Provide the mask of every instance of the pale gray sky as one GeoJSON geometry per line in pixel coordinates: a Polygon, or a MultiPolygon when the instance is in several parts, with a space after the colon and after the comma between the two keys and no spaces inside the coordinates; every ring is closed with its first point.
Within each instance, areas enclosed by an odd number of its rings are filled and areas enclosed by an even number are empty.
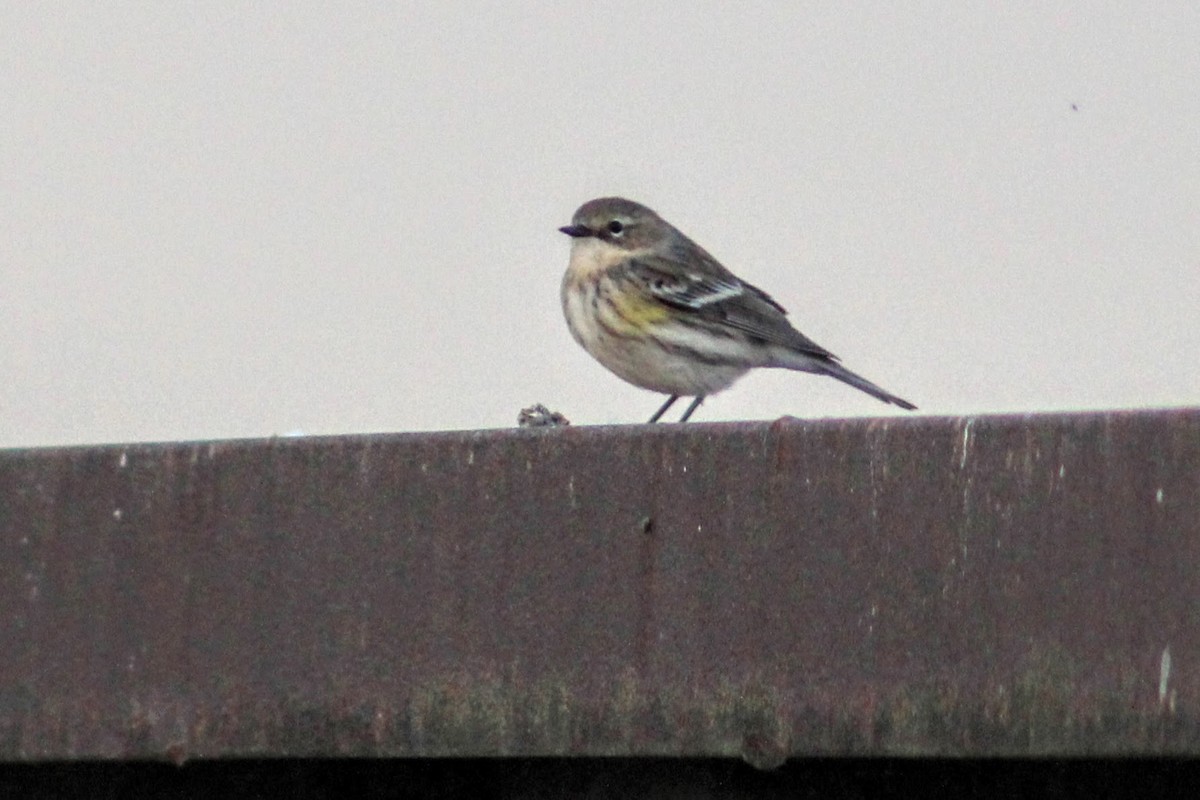
{"type": "MultiPolygon", "coordinates": [[[[1193,2],[1065,3],[651,3],[605,3],[4,3],[0,17],[0,446],[350,432],[512,427],[520,407],[541,401],[579,424],[643,422],[662,399],[612,377],[570,340],[557,298],[569,240],[556,231],[587,198],[617,193],[648,204],[789,309],[796,326],[869,378],[934,414],[1200,404],[1200,6],[1193,2]]],[[[901,413],[838,383],[797,373],[763,370],[706,402],[697,421],[901,413]]]]}

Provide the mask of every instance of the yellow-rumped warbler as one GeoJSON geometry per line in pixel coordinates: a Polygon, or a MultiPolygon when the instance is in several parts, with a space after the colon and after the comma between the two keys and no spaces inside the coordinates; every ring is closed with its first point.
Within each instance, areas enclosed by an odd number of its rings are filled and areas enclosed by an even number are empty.
{"type": "Polygon", "coordinates": [[[574,239],[560,294],[571,334],[586,351],[619,377],[639,387],[670,395],[649,421],[656,422],[681,395],[696,397],[679,421],[685,422],[708,395],[725,389],[753,367],[777,367],[831,376],[884,401],[910,410],[916,407],[843,367],[835,356],[796,330],[786,319],[786,310],[763,291],[739,279],[703,249],[647,207],[623,198],[614,197],[591,200],[577,209],[570,225],[558,229],[574,239]]]}

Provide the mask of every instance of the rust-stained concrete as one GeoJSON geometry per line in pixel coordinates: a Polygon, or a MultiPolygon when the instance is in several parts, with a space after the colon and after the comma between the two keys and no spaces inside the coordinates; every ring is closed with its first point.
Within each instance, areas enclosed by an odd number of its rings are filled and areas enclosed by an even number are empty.
{"type": "Polygon", "coordinates": [[[790,754],[886,753],[957,754],[1200,753],[1200,410],[1059,415],[639,426],[166,444],[0,451],[0,752],[5,759],[275,755],[736,754],[767,767],[790,754]]]}

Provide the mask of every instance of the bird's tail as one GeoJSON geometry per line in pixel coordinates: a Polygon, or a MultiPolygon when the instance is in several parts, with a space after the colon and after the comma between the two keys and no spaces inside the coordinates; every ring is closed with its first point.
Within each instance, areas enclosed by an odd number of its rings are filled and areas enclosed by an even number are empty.
{"type": "Polygon", "coordinates": [[[862,391],[886,403],[890,403],[907,410],[915,410],[916,406],[908,401],[890,393],[859,375],[847,369],[836,362],[830,361],[821,365],[821,372],[862,391]]]}

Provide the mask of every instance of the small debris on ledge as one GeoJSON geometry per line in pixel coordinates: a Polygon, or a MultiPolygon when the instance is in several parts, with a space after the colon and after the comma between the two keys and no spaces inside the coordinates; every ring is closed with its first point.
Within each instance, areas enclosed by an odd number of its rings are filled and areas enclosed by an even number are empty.
{"type": "Polygon", "coordinates": [[[559,412],[552,411],[542,404],[538,404],[522,409],[518,416],[518,426],[522,428],[549,427],[561,427],[570,425],[569,420],[559,412]]]}

